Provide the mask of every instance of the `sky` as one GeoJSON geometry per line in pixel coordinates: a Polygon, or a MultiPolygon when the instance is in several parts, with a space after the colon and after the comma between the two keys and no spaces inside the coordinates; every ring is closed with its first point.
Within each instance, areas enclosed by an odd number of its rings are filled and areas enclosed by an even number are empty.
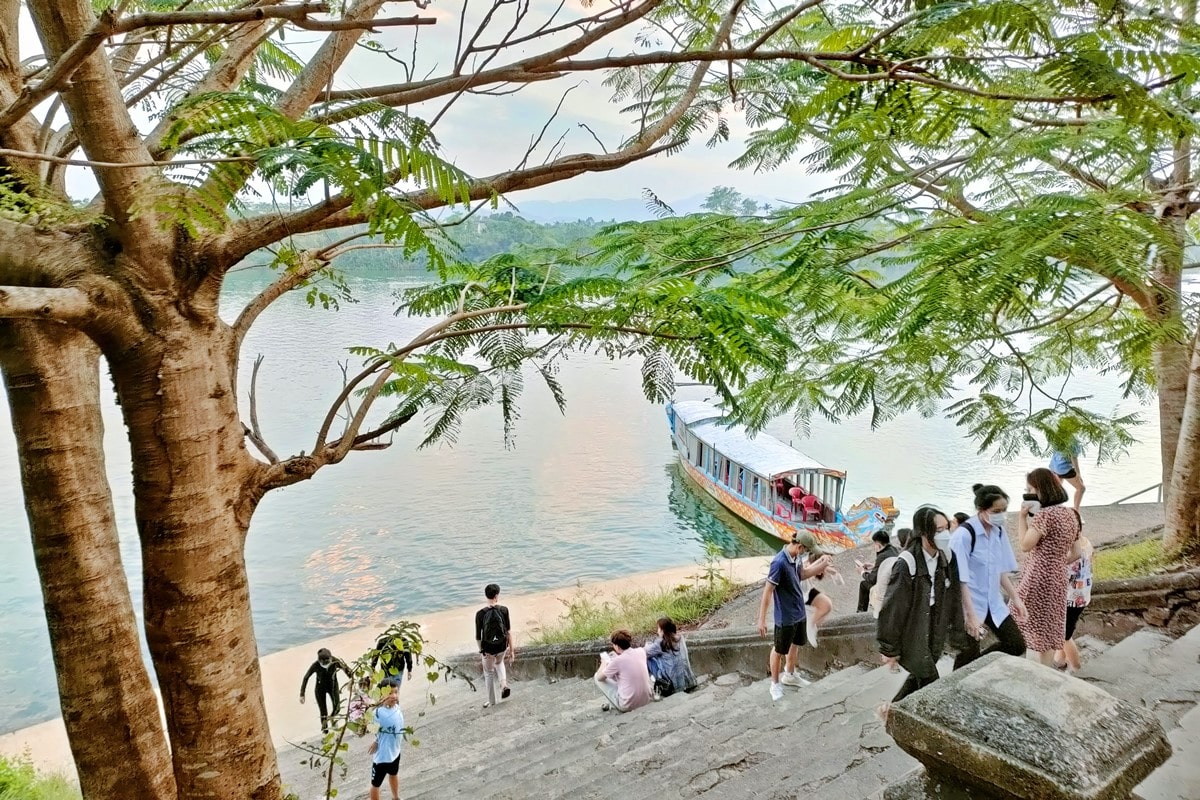
{"type": "MultiPolygon", "coordinates": [[[[563,107],[546,132],[534,162],[539,164],[553,144],[563,137],[563,153],[598,152],[598,144],[581,124],[589,126],[611,151],[634,130],[632,116],[622,116],[599,72],[528,85],[518,94],[496,97],[467,94],[459,98],[434,129],[443,146],[443,154],[473,175],[491,174],[517,166],[532,138],[550,118],[561,99],[563,107]]],[[[647,187],[668,202],[707,193],[714,185],[730,185],[746,195],[779,203],[799,201],[829,181],[810,175],[797,163],[766,174],[735,170],[727,165],[740,154],[741,138],[748,132],[738,112],[728,108],[733,140],[708,149],[704,134],[678,154],[656,156],[614,172],[590,174],[511,196],[514,201],[525,199],[638,198],[647,187]]],[[[395,48],[395,56],[410,62],[415,34],[417,38],[416,76],[443,75],[453,62],[463,0],[434,0],[421,12],[410,3],[388,3],[382,16],[405,16],[415,12],[438,19],[435,26],[383,28],[374,38],[385,48],[395,48]]],[[[333,88],[347,88],[404,81],[403,68],[382,55],[358,49],[340,72],[333,88]]],[[[584,58],[635,50],[634,33],[650,33],[645,24],[638,24],[582,54],[584,58]]],[[[87,169],[73,168],[68,171],[68,189],[74,197],[91,197],[96,185],[87,169]]],[[[512,22],[516,3],[505,3],[479,42],[496,42],[512,22]]],[[[313,52],[322,35],[289,29],[286,43],[304,58],[313,52]]],[[[531,0],[531,12],[522,30],[539,27],[558,5],[557,0],[531,0]]],[[[567,0],[555,24],[579,15],[597,12],[607,0],[598,0],[586,11],[578,0],[567,0]]],[[[529,56],[567,40],[560,36],[497,59],[491,66],[529,56]]],[[[22,56],[35,54],[40,49],[29,19],[22,23],[22,56]]],[[[467,0],[468,35],[491,2],[467,0]]],[[[414,107],[413,112],[430,120],[441,111],[443,100],[414,107]]],[[[135,122],[147,128],[153,124],[147,112],[135,109],[135,122]]]]}

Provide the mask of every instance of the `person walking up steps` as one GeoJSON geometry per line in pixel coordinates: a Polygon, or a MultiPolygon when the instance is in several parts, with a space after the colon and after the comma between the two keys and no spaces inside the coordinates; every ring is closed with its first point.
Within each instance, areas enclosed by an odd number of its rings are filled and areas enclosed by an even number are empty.
{"type": "Polygon", "coordinates": [[[774,605],[774,641],[769,661],[771,678],[770,694],[773,700],[783,699],[783,685],[801,686],[807,683],[794,672],[800,645],[805,642],[805,596],[801,581],[823,570],[831,562],[829,556],[823,555],[810,564],[800,562],[800,555],[805,548],[803,536],[811,538],[811,534],[797,533],[772,560],[764,586],[757,624],[759,635],[766,637],[766,617],[768,608],[774,605]],[[786,657],[786,665],[781,678],[781,663],[786,657]]]}
{"type": "Polygon", "coordinates": [[[1073,443],[1068,447],[1067,452],[1057,451],[1053,452],[1048,466],[1061,480],[1069,484],[1073,489],[1072,506],[1078,512],[1086,487],[1082,479],[1079,458],[1082,453],[1081,449],[1077,444],[1073,443]]]}
{"type": "Polygon", "coordinates": [[[1068,565],[1077,559],[1081,524],[1078,511],[1065,506],[1067,495],[1058,477],[1050,469],[1038,468],[1027,474],[1028,490],[1035,495],[1040,508],[1034,516],[1032,502],[1023,502],[1019,514],[1019,546],[1025,555],[1017,594],[1028,612],[1024,620],[1017,620],[1028,648],[1037,654],[1042,664],[1053,667],[1056,652],[1063,648],[1066,619],[1065,597],[1068,586],[1067,577],[1068,565]]]}
{"type": "Polygon", "coordinates": [[[1073,639],[1077,623],[1091,600],[1093,546],[1086,536],[1081,535],[1079,539],[1079,558],[1069,566],[1065,635],[1064,645],[1061,654],[1056,654],[1056,667],[1073,673],[1081,669],[1081,654],[1073,639]]]}
{"type": "Polygon", "coordinates": [[[411,681],[413,668],[413,661],[409,643],[401,637],[384,635],[377,640],[371,660],[370,666],[373,671],[381,667],[383,674],[382,683],[393,684],[399,688],[406,674],[411,681]]]}
{"type": "MultiPolygon", "coordinates": [[[[877,641],[883,662],[893,667],[899,666],[910,673],[891,702],[897,701],[938,679],[937,663],[948,641],[960,645],[965,637],[962,596],[957,567],[950,543],[949,522],[945,514],[930,506],[917,509],[913,519],[914,535],[910,547],[901,552],[893,564],[877,624],[877,641]]],[[[878,710],[885,720],[891,704],[885,704],[878,710]]]]}
{"type": "Polygon", "coordinates": [[[1008,495],[996,485],[974,485],[976,515],[963,522],[951,536],[951,547],[958,567],[967,637],[955,660],[954,669],[962,668],[984,654],[999,650],[1013,656],[1024,656],[1026,645],[1015,619],[1024,620],[1026,609],[1012,582],[1010,574],[1018,569],[1014,551],[1001,522],[1008,505],[1008,495]],[[981,653],[978,645],[987,627],[999,638],[998,644],[981,653]],[[1012,604],[1012,614],[1005,600],[1006,594],[1012,604]]]}
{"type": "Polygon", "coordinates": [[[375,712],[375,720],[379,726],[375,741],[371,745],[368,751],[372,758],[371,787],[369,794],[369,800],[380,800],[380,789],[386,776],[393,800],[400,800],[398,773],[405,728],[404,716],[398,704],[398,686],[393,683],[385,684],[389,689],[375,712]]]}
{"type": "Polygon", "coordinates": [[[486,605],[477,612],[475,619],[475,637],[480,649],[484,679],[488,699],[483,708],[488,708],[496,703],[495,687],[498,680],[501,687],[501,699],[509,698],[511,692],[506,674],[505,659],[511,664],[515,658],[515,650],[512,639],[509,610],[498,602],[501,587],[494,583],[485,586],[486,605]]]}
{"type": "Polygon", "coordinates": [[[335,658],[327,648],[319,648],[317,655],[317,660],[312,663],[302,680],[299,699],[302,705],[305,701],[306,688],[310,677],[315,677],[315,695],[320,716],[322,733],[327,733],[330,718],[337,715],[340,710],[340,695],[337,674],[339,669],[346,674],[348,679],[354,680],[350,670],[341,659],[335,658]]]}
{"type": "Polygon", "coordinates": [[[872,543],[874,550],[874,562],[856,562],[860,572],[860,581],[858,599],[856,611],[860,613],[869,610],[871,592],[876,585],[879,575],[879,569],[883,562],[898,555],[898,550],[892,545],[888,533],[884,531],[876,531],[872,536],[872,543]]]}

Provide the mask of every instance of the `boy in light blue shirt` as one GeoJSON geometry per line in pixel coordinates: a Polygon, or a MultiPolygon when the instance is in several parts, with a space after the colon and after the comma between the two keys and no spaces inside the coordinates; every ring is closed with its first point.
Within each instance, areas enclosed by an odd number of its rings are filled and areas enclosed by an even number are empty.
{"type": "Polygon", "coordinates": [[[399,800],[398,770],[405,728],[404,718],[398,703],[398,686],[388,685],[389,692],[381,701],[375,712],[375,721],[380,725],[375,739],[368,751],[373,757],[371,779],[370,800],[380,800],[380,788],[386,775],[393,800],[399,800]]]}

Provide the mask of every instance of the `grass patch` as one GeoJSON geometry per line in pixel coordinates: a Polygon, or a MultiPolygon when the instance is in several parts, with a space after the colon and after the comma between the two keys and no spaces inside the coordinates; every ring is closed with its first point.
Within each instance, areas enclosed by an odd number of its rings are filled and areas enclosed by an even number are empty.
{"type": "Polygon", "coordinates": [[[1094,580],[1121,579],[1148,575],[1164,567],[1172,565],[1176,561],[1164,553],[1161,539],[1156,537],[1111,549],[1095,551],[1093,569],[1094,580]]]}
{"type": "Polygon", "coordinates": [[[80,800],[81,795],[77,787],[61,775],[46,775],[38,773],[27,756],[15,758],[0,756],[0,800],[80,800]]]}
{"type": "Polygon", "coordinates": [[[613,602],[601,602],[583,592],[564,602],[567,609],[556,624],[543,628],[533,639],[534,644],[560,644],[608,638],[613,631],[620,628],[628,629],[636,636],[655,632],[659,617],[668,616],[681,627],[705,618],[740,591],[740,587],[723,578],[716,580],[650,591],[640,591],[620,596],[613,602]]]}

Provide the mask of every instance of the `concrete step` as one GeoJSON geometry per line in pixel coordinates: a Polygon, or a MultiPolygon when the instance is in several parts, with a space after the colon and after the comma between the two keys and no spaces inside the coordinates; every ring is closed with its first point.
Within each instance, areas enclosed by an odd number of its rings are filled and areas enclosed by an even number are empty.
{"type": "Polygon", "coordinates": [[[1200,707],[1195,707],[1181,717],[1178,727],[1171,731],[1168,736],[1173,750],[1171,758],[1134,789],[1133,797],[1137,800],[1196,800],[1200,795],[1200,707]]]}
{"type": "Polygon", "coordinates": [[[1139,630],[1085,666],[1077,676],[1104,689],[1115,696],[1139,705],[1156,716],[1168,732],[1178,724],[1180,718],[1200,701],[1200,625],[1174,641],[1157,631],[1139,630]]]}
{"type": "MultiPolygon", "coordinates": [[[[536,793],[535,786],[553,787],[553,795],[598,796],[622,784],[617,774],[637,774],[640,786],[679,752],[685,762],[696,763],[697,740],[724,736],[723,731],[748,731],[762,737],[764,713],[784,716],[773,725],[783,735],[808,706],[827,698],[836,700],[856,692],[865,670],[856,666],[801,689],[789,689],[785,700],[772,705],[765,679],[751,683],[737,675],[724,676],[690,694],[676,695],[625,716],[600,711],[602,697],[589,680],[565,680],[531,689],[545,698],[542,706],[528,714],[512,715],[522,728],[507,736],[493,725],[475,724],[454,726],[455,746],[472,754],[468,761],[438,759],[432,770],[413,759],[405,763],[405,797],[442,797],[454,794],[477,797],[507,797],[511,785],[536,793]],[[551,696],[570,709],[567,714],[553,708],[551,696]]],[[[420,733],[424,745],[435,745],[442,741],[435,725],[420,733]]],[[[494,711],[497,717],[506,711],[503,705],[494,711]]]]}
{"type": "MultiPolygon", "coordinates": [[[[771,702],[766,681],[757,681],[729,698],[720,708],[721,715],[697,731],[698,716],[664,735],[625,735],[620,741],[623,751],[611,763],[611,771],[602,768],[608,761],[593,761],[574,781],[555,784],[564,796],[627,797],[616,777],[620,775],[636,775],[640,794],[688,797],[705,794],[733,797],[754,796],[753,787],[770,783],[778,762],[791,766],[804,749],[819,751],[828,759],[828,773],[835,777],[856,766],[855,757],[863,751],[856,745],[867,717],[881,734],[883,728],[874,717],[874,706],[894,694],[899,679],[886,670],[868,672],[858,669],[838,673],[808,687],[790,691],[782,701],[771,702]],[[844,719],[850,710],[867,713],[850,722],[844,719]],[[816,729],[819,746],[803,732],[816,729]],[[744,778],[751,782],[744,790],[736,788],[744,778]],[[842,740],[852,735],[855,744],[842,740]]],[[[890,740],[872,745],[883,750],[890,746],[890,740]]]]}

